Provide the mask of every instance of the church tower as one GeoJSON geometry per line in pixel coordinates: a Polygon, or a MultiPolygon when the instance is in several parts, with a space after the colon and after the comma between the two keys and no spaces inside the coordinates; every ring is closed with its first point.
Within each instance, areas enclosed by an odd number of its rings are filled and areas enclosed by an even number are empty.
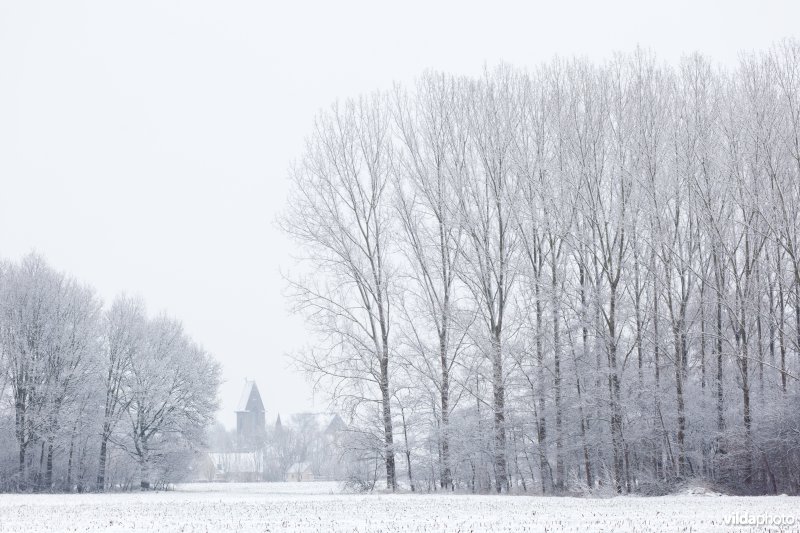
{"type": "Polygon", "coordinates": [[[254,380],[246,380],[243,392],[236,410],[237,432],[237,436],[238,444],[241,449],[253,450],[258,448],[263,444],[265,433],[265,423],[266,415],[264,406],[257,386],[254,380]]]}

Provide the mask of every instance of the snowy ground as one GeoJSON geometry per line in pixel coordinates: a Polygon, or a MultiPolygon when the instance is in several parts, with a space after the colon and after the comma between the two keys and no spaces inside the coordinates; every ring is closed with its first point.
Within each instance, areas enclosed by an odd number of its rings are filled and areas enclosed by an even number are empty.
{"type": "Polygon", "coordinates": [[[378,494],[364,495],[342,494],[335,483],[264,483],[260,484],[197,484],[180,486],[174,491],[155,493],[40,495],[0,494],[0,532],[16,531],[256,531],[335,532],[520,531],[576,532],[584,533],[633,531],[640,532],[697,532],[800,531],[800,499],[786,496],[746,498],[698,494],[652,498],[624,497],[604,499],[549,498],[522,496],[427,494],[378,494]],[[766,525],[777,519],[783,523],[779,526],[766,525]],[[731,524],[732,519],[746,525],[731,524]]]}

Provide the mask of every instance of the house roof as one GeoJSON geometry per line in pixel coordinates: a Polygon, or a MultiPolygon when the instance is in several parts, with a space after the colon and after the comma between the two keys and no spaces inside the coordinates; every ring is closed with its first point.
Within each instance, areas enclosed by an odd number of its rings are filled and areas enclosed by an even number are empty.
{"type": "Polygon", "coordinates": [[[243,473],[258,472],[260,469],[260,462],[255,453],[235,452],[212,452],[207,454],[218,470],[228,473],[243,473]]]}
{"type": "Polygon", "coordinates": [[[294,463],[288,468],[287,473],[292,474],[301,473],[311,471],[311,463],[307,462],[302,462],[300,463],[294,463]]]}
{"type": "Polygon", "coordinates": [[[244,389],[237,405],[236,412],[240,412],[265,411],[263,403],[256,383],[252,380],[246,380],[244,389]]]}

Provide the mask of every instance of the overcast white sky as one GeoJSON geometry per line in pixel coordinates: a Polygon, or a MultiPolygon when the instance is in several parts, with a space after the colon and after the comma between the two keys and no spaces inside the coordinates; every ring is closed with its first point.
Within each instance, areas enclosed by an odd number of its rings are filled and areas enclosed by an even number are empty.
{"type": "Polygon", "coordinates": [[[220,419],[228,426],[245,377],[256,378],[269,415],[326,407],[322,397],[314,403],[304,378],[289,370],[285,353],[304,345],[303,323],[288,314],[281,271],[290,267],[291,247],[272,223],[286,201],[286,168],[299,153],[315,113],[337,99],[390,86],[393,81],[410,81],[428,67],[469,74],[502,60],[524,68],[558,55],[582,55],[599,60],[642,44],[672,62],[697,49],[723,64],[733,64],[740,50],[763,49],[779,38],[798,35],[799,1],[645,1],[455,2],[381,2],[163,1],[0,1],[0,257],[15,259],[36,249],[56,267],[94,285],[107,301],[120,291],[141,295],[153,312],[165,310],[184,321],[187,331],[221,361],[225,370],[220,419]]]}

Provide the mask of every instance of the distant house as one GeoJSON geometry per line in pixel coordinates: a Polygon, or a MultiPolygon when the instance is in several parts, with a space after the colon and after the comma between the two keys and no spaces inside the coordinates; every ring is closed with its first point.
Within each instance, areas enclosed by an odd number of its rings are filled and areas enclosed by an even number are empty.
{"type": "Polygon", "coordinates": [[[295,463],[290,466],[286,473],[286,481],[291,482],[301,482],[314,481],[315,477],[310,462],[303,462],[301,463],[295,463]]]}
{"type": "Polygon", "coordinates": [[[264,449],[266,438],[266,412],[256,383],[251,380],[245,380],[245,385],[236,408],[236,437],[234,442],[223,444],[218,450],[202,454],[198,459],[198,478],[205,481],[232,481],[239,482],[262,481],[265,476],[265,454],[264,449]]]}
{"type": "Polygon", "coordinates": [[[332,436],[346,428],[346,425],[342,418],[337,414],[333,413],[328,413],[320,415],[320,424],[325,426],[323,432],[327,435],[332,436]]]}
{"type": "Polygon", "coordinates": [[[260,452],[212,452],[207,454],[210,462],[213,467],[213,477],[209,481],[222,481],[245,482],[259,481],[262,479],[263,463],[263,459],[260,452]]]}
{"type": "Polygon", "coordinates": [[[256,382],[251,380],[246,380],[245,386],[236,409],[237,435],[238,446],[241,451],[251,451],[260,448],[264,443],[266,412],[256,382]]]}

